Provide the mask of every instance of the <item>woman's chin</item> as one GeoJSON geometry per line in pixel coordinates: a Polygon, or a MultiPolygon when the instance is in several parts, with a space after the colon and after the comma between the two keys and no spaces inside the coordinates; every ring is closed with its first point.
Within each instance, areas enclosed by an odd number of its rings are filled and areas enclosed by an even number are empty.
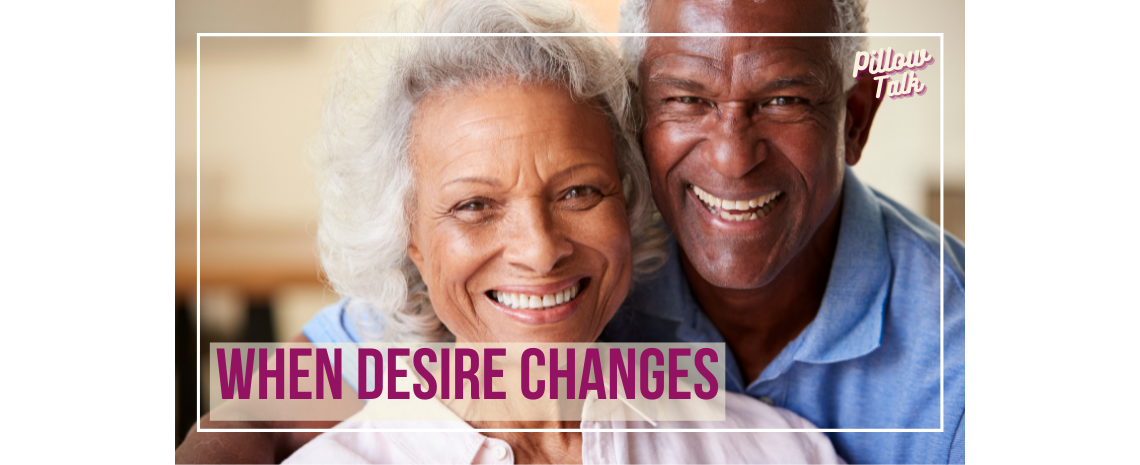
{"type": "Polygon", "coordinates": [[[601,329],[592,326],[601,318],[592,318],[585,314],[596,299],[579,298],[559,305],[542,309],[528,309],[512,308],[493,301],[492,307],[506,318],[500,320],[503,324],[496,328],[492,328],[493,337],[497,340],[484,342],[517,343],[570,343],[593,342],[601,329]]]}

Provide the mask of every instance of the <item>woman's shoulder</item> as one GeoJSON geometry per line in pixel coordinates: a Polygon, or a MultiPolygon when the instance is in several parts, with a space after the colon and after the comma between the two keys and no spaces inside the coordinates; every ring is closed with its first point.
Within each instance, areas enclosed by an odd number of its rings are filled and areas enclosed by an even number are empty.
{"type": "MultiPolygon", "coordinates": [[[[749,446],[754,449],[747,454],[758,454],[766,462],[771,458],[774,462],[831,463],[846,463],[837,455],[829,438],[818,429],[812,422],[789,410],[773,406],[747,395],[728,392],[726,396],[726,415],[725,428],[773,430],[764,432],[740,433],[757,435],[757,441],[752,441],[749,446]],[[781,430],[802,430],[800,431],[779,431],[781,430]]],[[[726,437],[730,438],[738,435],[734,434],[726,437]]]]}
{"type": "Polygon", "coordinates": [[[415,463],[468,463],[473,457],[482,458],[493,456],[496,446],[505,448],[505,443],[482,436],[468,425],[462,422],[357,421],[349,420],[339,424],[331,430],[321,434],[286,459],[283,463],[359,463],[382,464],[415,463]],[[399,431],[408,429],[421,431],[399,431]]]}
{"type": "Polygon", "coordinates": [[[726,392],[725,424],[730,428],[771,429],[818,429],[814,424],[797,414],[787,409],[772,406],[755,398],[740,393],[726,392]]]}
{"type": "Polygon", "coordinates": [[[593,434],[597,446],[603,450],[617,450],[629,456],[611,457],[618,462],[666,463],[845,463],[836,453],[829,439],[809,421],[789,410],[771,406],[751,397],[734,393],[726,393],[724,420],[646,422],[630,422],[623,426],[615,423],[612,427],[644,428],[644,432],[638,431],[593,434]],[[707,432],[690,432],[668,431],[678,429],[709,431],[707,432]],[[773,430],[769,431],[750,431],[746,430],[773,430]]]}
{"type": "Polygon", "coordinates": [[[377,427],[370,422],[354,421],[346,421],[339,424],[331,430],[321,434],[289,456],[283,463],[343,463],[347,464],[400,463],[411,462],[415,457],[409,457],[401,446],[402,435],[398,433],[366,432],[350,431],[377,427]]]}

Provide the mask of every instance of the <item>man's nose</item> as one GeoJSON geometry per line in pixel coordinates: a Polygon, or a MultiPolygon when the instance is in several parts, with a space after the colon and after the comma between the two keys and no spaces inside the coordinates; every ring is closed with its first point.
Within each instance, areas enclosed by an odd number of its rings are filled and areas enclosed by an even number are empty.
{"type": "Polygon", "coordinates": [[[505,235],[509,238],[504,251],[504,258],[512,265],[541,274],[550,273],[561,260],[573,253],[573,246],[566,238],[550,210],[536,200],[510,219],[506,227],[514,229],[514,233],[505,235]]]}
{"type": "Polygon", "coordinates": [[[731,178],[741,178],[766,159],[767,151],[757,128],[752,121],[747,107],[742,105],[720,107],[716,116],[707,127],[707,138],[702,154],[704,161],[723,176],[731,178]]]}

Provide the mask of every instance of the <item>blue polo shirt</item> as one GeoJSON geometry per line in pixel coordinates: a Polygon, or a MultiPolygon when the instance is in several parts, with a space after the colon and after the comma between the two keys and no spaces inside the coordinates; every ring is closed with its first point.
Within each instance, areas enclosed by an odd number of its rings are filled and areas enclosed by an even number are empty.
{"type": "MultiPolygon", "coordinates": [[[[826,291],[817,317],[792,341],[756,379],[746,380],[730,350],[726,364],[726,388],[793,411],[825,429],[927,429],[935,432],[827,432],[840,456],[853,463],[965,463],[964,244],[947,233],[944,248],[939,247],[939,227],[864,185],[849,168],[845,175],[839,237],[826,291]]],[[[669,263],[649,282],[637,287],[603,333],[604,340],[628,342],[724,342],[723,338],[694,299],[678,258],[679,248],[671,241],[669,263]]]]}

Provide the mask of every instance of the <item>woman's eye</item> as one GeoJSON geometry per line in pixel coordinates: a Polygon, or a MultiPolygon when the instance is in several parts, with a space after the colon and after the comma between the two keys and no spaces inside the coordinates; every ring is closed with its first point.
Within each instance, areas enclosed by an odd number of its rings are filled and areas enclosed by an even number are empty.
{"type": "Polygon", "coordinates": [[[487,209],[488,205],[484,202],[478,201],[472,201],[460,205],[455,209],[458,211],[481,211],[487,209]]]}
{"type": "Polygon", "coordinates": [[[570,189],[563,198],[572,199],[584,197],[599,192],[595,188],[587,186],[577,186],[570,189]]]}
{"type": "Polygon", "coordinates": [[[573,210],[586,210],[591,208],[601,202],[604,197],[599,189],[589,186],[575,186],[563,192],[559,203],[562,208],[573,210]]]}
{"type": "Polygon", "coordinates": [[[691,104],[695,104],[702,103],[702,99],[695,97],[679,97],[675,99],[678,103],[691,104]]]}
{"type": "Polygon", "coordinates": [[[462,222],[472,224],[479,224],[493,219],[501,215],[502,211],[499,204],[492,199],[482,198],[465,200],[455,205],[450,211],[449,216],[462,222]]]}

